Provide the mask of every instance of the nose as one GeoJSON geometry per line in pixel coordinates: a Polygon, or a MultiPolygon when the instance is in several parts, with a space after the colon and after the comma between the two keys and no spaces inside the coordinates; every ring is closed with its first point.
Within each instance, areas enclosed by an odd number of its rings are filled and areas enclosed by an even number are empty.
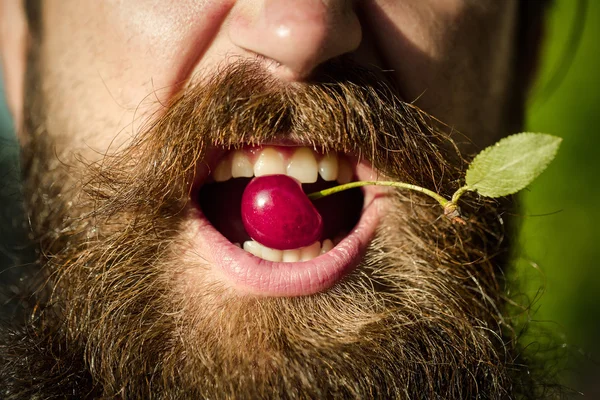
{"type": "Polygon", "coordinates": [[[258,12],[251,17],[241,16],[234,18],[229,28],[230,40],[238,47],[261,56],[273,62],[274,70],[281,77],[290,80],[300,80],[308,77],[315,68],[322,63],[345,53],[351,52],[359,46],[362,34],[361,25],[354,9],[353,0],[264,0],[258,12]]]}

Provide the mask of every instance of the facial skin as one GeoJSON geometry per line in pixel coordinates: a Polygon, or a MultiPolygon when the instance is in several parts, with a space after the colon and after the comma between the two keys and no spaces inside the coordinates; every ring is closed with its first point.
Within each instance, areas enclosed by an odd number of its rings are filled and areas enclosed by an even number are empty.
{"type": "MultiPolygon", "coordinates": [[[[23,142],[26,197],[34,237],[40,244],[40,269],[29,322],[2,350],[5,358],[41,360],[33,367],[25,361],[14,362],[22,368],[0,371],[0,380],[15,399],[38,393],[129,398],[316,398],[328,397],[449,398],[539,396],[503,314],[505,286],[501,279],[507,254],[500,204],[466,203],[469,220],[465,227],[438,218],[441,211],[421,197],[383,190],[364,191],[365,221],[335,255],[350,254],[356,261],[351,267],[329,268],[333,261],[301,265],[258,264],[229,244],[227,252],[200,215],[196,199],[218,157],[233,149],[269,144],[306,145],[323,154],[334,150],[362,163],[356,170],[357,177],[383,175],[451,193],[463,166],[455,152],[477,149],[520,127],[526,63],[519,60],[518,1],[427,0],[419,1],[255,0],[109,1],[47,0],[27,42],[18,27],[2,34],[4,73],[9,80],[7,97],[23,142]],[[302,270],[321,276],[316,280],[302,277],[302,270]]],[[[5,0],[2,24],[20,20],[22,10],[5,0]]]]}
{"type": "MultiPolygon", "coordinates": [[[[241,59],[260,59],[274,76],[287,82],[303,82],[320,64],[349,52],[361,65],[387,70],[390,78],[396,80],[404,100],[415,103],[479,144],[488,144],[505,132],[510,120],[506,114],[506,101],[512,80],[517,2],[432,1],[417,5],[395,1],[372,1],[356,6],[350,1],[329,3],[314,0],[291,6],[286,2],[247,2],[219,1],[181,2],[177,7],[161,2],[131,2],[98,6],[92,3],[72,1],[44,2],[43,25],[48,28],[43,32],[44,44],[42,54],[47,85],[61,97],[54,100],[55,105],[76,100],[83,111],[73,115],[55,107],[49,110],[64,125],[67,119],[77,133],[68,137],[69,148],[91,147],[102,154],[115,137],[97,132],[120,132],[132,129],[131,122],[143,120],[143,115],[167,100],[193,77],[210,76],[220,67],[241,59]]],[[[23,103],[17,99],[10,104],[23,103]]]]}

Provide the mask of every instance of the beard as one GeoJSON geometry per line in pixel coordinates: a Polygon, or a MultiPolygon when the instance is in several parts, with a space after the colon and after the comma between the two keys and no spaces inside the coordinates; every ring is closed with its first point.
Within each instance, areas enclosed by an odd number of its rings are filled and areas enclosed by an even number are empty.
{"type": "Polygon", "coordinates": [[[46,95],[37,89],[41,76],[31,71],[26,129],[32,138],[24,150],[25,194],[33,239],[39,248],[39,270],[27,279],[21,297],[26,317],[3,330],[2,357],[10,362],[0,369],[0,381],[8,398],[67,397],[175,399],[202,398],[472,398],[539,397],[542,386],[534,382],[510,319],[505,315],[507,286],[504,280],[508,256],[507,228],[500,216],[507,205],[466,196],[463,213],[469,218],[465,226],[440,218],[441,208],[421,196],[398,192],[390,194],[390,206],[360,265],[332,288],[307,297],[271,298],[238,294],[208,277],[211,265],[183,257],[191,245],[184,232],[190,217],[192,183],[199,164],[212,147],[231,149],[283,138],[309,144],[325,153],[331,151],[349,153],[367,161],[385,176],[425,187],[447,196],[457,188],[464,164],[440,122],[397,98],[391,86],[372,72],[341,62],[327,64],[312,82],[287,86],[270,78],[254,63],[237,63],[179,93],[126,146],[94,162],[54,152],[54,133],[44,131],[46,95]],[[184,277],[191,270],[206,272],[206,278],[188,285],[184,277]]]}

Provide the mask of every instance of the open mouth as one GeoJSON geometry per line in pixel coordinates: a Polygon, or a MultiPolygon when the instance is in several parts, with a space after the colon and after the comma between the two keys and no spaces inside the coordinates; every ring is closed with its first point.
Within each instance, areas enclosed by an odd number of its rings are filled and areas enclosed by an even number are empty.
{"type": "Polygon", "coordinates": [[[225,152],[216,149],[206,157],[208,169],[193,190],[193,201],[197,224],[197,235],[212,258],[211,264],[235,287],[249,293],[270,296],[290,296],[307,295],[328,289],[354,269],[362,258],[375,232],[381,209],[378,205],[382,189],[374,187],[356,188],[312,202],[323,219],[323,230],[320,238],[312,244],[300,248],[280,250],[268,247],[252,239],[243,226],[241,211],[242,195],[248,183],[255,177],[279,174],[288,175],[302,183],[302,189],[306,194],[355,180],[373,180],[376,173],[367,163],[357,161],[356,157],[335,153],[321,154],[308,147],[268,145],[264,146],[249,146],[225,152]]]}

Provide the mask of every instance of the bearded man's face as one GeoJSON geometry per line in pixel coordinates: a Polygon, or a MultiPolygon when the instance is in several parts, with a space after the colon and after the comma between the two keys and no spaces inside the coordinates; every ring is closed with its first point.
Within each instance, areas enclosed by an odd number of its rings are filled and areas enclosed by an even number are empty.
{"type": "MultiPolygon", "coordinates": [[[[17,360],[0,374],[10,397],[53,396],[124,398],[475,398],[493,398],[536,393],[505,314],[506,231],[502,205],[469,196],[463,206],[465,226],[441,218],[441,207],[421,195],[370,186],[318,201],[325,228],[317,244],[298,249],[273,250],[252,240],[241,222],[241,195],[252,175],[288,174],[302,181],[306,192],[351,180],[396,180],[416,184],[448,196],[459,187],[465,160],[474,151],[519,128],[531,54],[526,54],[527,31],[520,29],[526,6],[515,0],[336,1],[306,0],[103,1],[51,0],[27,5],[30,25],[26,64],[5,51],[5,75],[23,79],[24,87],[9,85],[9,100],[21,133],[27,209],[33,239],[39,246],[39,271],[28,279],[31,306],[20,332],[7,334],[3,356],[17,360]]],[[[26,41],[5,41],[24,51],[26,41]]]]}

